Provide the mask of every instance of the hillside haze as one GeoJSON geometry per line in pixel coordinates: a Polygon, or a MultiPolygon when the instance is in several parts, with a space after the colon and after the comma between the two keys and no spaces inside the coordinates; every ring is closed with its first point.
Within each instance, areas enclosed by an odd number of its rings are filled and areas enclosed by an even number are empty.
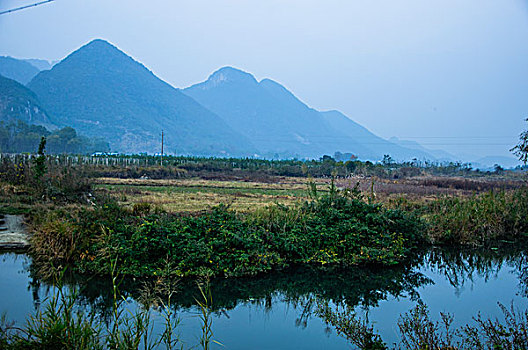
{"type": "Polygon", "coordinates": [[[23,121],[24,123],[44,126],[51,130],[56,129],[56,127],[52,122],[50,117],[35,94],[30,90],[15,80],[9,79],[0,75],[0,121],[7,122],[18,120],[23,121]]]}
{"type": "Polygon", "coordinates": [[[72,126],[84,135],[104,137],[109,141],[113,150],[125,152],[159,152],[161,130],[165,131],[165,151],[171,153],[205,155],[251,155],[255,150],[248,139],[234,131],[219,117],[189,97],[158,78],[146,68],[106,41],[94,40],[71,54],[50,70],[40,72],[28,85],[36,94],[54,118],[54,122],[61,126],[72,126]]]}
{"type": "Polygon", "coordinates": [[[386,140],[372,133],[366,128],[352,120],[341,112],[333,110],[329,111],[321,112],[322,116],[331,126],[336,132],[340,132],[366,149],[365,154],[360,151],[356,154],[363,158],[378,160],[382,159],[384,155],[388,155],[397,160],[412,160],[413,158],[434,160],[436,156],[424,148],[416,148],[406,147],[386,140]]]}
{"type": "Polygon", "coordinates": [[[206,81],[187,88],[184,92],[221,117],[234,129],[250,138],[264,156],[296,157],[319,157],[324,154],[332,154],[337,151],[355,154],[363,159],[381,159],[385,153],[399,159],[410,159],[414,157],[434,159],[430,154],[422,151],[407,149],[380,138],[342,114],[335,111],[323,113],[309,107],[279,83],[269,79],[264,79],[259,82],[250,74],[231,67],[224,67],[212,74],[206,81]]]}
{"type": "Polygon", "coordinates": [[[35,66],[29,62],[26,61],[4,56],[0,56],[0,75],[5,77],[16,81],[24,85],[28,83],[34,76],[38,74],[40,70],[35,66]]]}

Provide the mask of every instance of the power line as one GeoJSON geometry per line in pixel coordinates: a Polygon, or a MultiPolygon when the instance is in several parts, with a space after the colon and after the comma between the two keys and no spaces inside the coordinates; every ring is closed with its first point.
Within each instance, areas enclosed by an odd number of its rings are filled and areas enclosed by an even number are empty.
{"type": "Polygon", "coordinates": [[[55,1],[56,0],[46,0],[40,2],[12,9],[0,12],[0,15],[2,15],[18,11],[32,7],[36,7],[37,6],[55,1]]]}

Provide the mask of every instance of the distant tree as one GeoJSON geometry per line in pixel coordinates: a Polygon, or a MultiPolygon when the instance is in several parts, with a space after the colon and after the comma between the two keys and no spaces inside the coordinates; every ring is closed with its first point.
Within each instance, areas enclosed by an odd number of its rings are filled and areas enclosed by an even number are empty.
{"type": "Polygon", "coordinates": [[[385,166],[389,166],[393,164],[394,162],[393,158],[390,155],[386,154],[383,157],[382,164],[385,166]]]}
{"type": "Polygon", "coordinates": [[[323,155],[320,159],[320,161],[324,162],[335,163],[335,159],[329,155],[323,155]]]}
{"type": "MultiPolygon", "coordinates": [[[[519,160],[523,162],[525,166],[528,162],[528,129],[527,131],[523,131],[519,136],[519,142],[516,146],[509,150],[514,153],[513,154],[517,156],[519,160]]],[[[528,117],[526,120],[528,123],[528,117]]]]}
{"type": "Polygon", "coordinates": [[[39,155],[35,158],[34,165],[35,163],[35,169],[34,173],[35,179],[40,180],[42,177],[46,172],[46,165],[45,163],[46,159],[44,151],[45,151],[46,139],[43,135],[41,138],[37,154],[39,155]]]}
{"type": "Polygon", "coordinates": [[[501,165],[497,164],[496,165],[495,163],[494,168],[495,173],[500,174],[504,171],[504,169],[501,165]]]}
{"type": "Polygon", "coordinates": [[[347,161],[345,164],[346,169],[350,172],[353,173],[355,172],[358,167],[361,163],[362,162],[357,161],[347,161]]]}

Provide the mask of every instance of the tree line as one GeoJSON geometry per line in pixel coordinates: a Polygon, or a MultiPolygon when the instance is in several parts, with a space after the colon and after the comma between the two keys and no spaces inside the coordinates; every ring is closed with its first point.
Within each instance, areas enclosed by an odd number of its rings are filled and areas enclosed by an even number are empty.
{"type": "Polygon", "coordinates": [[[38,147],[42,137],[46,137],[46,149],[48,153],[55,154],[67,153],[80,154],[84,154],[96,152],[106,152],[110,150],[108,142],[101,138],[91,138],[77,134],[76,130],[70,127],[50,131],[43,126],[27,124],[19,120],[5,122],[0,122],[0,153],[15,153],[34,152],[38,147]]]}

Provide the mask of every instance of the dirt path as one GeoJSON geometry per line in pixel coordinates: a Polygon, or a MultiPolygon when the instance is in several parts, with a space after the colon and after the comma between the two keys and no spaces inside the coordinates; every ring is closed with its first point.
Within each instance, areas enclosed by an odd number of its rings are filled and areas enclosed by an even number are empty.
{"type": "Polygon", "coordinates": [[[27,248],[29,245],[27,232],[23,224],[23,216],[19,215],[0,215],[0,249],[14,249],[27,248]]]}

